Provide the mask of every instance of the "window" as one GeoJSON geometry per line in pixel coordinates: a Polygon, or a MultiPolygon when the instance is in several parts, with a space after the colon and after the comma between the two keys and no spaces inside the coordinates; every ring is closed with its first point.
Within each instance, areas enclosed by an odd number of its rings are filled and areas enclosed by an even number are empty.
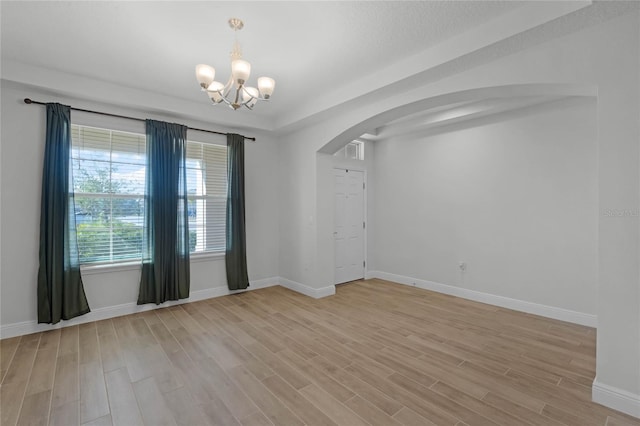
{"type": "MultiPolygon", "coordinates": [[[[73,178],[79,258],[82,264],[122,262],[141,259],[144,216],[144,204],[146,145],[145,135],[77,125],[72,125],[72,152],[73,178]]],[[[186,162],[190,243],[191,253],[223,251],[225,247],[226,181],[226,146],[221,146],[188,141],[186,162]]]]}
{"type": "Polygon", "coordinates": [[[364,142],[355,140],[351,142],[341,149],[334,154],[334,156],[342,158],[358,160],[364,160],[364,142]]]}
{"type": "Polygon", "coordinates": [[[186,163],[187,171],[187,183],[190,251],[193,253],[213,251],[224,251],[226,242],[225,229],[227,189],[227,147],[223,146],[193,142],[188,142],[186,163]]]}
{"type": "Polygon", "coordinates": [[[72,125],[72,152],[73,178],[79,258],[81,263],[110,262],[141,258],[144,209],[145,165],[145,135],[72,125]]]}

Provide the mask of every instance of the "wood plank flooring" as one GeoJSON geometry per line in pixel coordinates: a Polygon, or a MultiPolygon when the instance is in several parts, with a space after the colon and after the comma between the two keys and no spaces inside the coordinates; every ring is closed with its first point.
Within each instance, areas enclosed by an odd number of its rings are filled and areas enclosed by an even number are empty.
{"type": "Polygon", "coordinates": [[[640,421],[589,401],[595,366],[595,330],[379,280],[364,280],[337,287],[337,295],[316,301],[278,286],[0,341],[1,425],[234,425],[238,426],[299,425],[451,425],[553,425],[640,425],[640,421]]]}

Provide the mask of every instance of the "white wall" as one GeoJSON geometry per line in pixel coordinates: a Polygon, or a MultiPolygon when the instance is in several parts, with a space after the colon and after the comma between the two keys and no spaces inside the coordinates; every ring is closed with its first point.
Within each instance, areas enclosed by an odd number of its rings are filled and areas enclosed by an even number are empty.
{"type": "MultiPolygon", "coordinates": [[[[56,101],[80,107],[122,114],[176,121],[196,127],[206,128],[206,123],[194,123],[169,117],[124,110],[87,101],[71,99],[3,81],[2,86],[2,126],[1,203],[2,266],[0,280],[1,304],[0,323],[3,328],[19,323],[36,321],[36,290],[38,262],[40,195],[45,127],[44,107],[24,104],[22,100],[27,97],[42,101],[56,101]]],[[[258,284],[263,280],[277,281],[278,271],[279,246],[277,169],[278,165],[277,147],[271,136],[258,134],[246,130],[238,132],[257,137],[257,143],[247,142],[245,146],[246,189],[247,249],[248,270],[250,281],[258,284]]],[[[92,310],[108,309],[137,302],[140,268],[135,266],[123,268],[87,271],[83,273],[84,287],[92,310]]],[[[191,292],[203,291],[207,294],[225,293],[226,285],[224,256],[191,260],[191,292]]],[[[72,112],[72,121],[110,126],[124,130],[144,132],[143,123],[127,120],[109,119],[72,112]]],[[[189,139],[226,144],[223,136],[212,136],[196,132],[189,132],[189,139]]]]}
{"type": "Polygon", "coordinates": [[[499,121],[463,129],[426,137],[399,138],[377,142],[376,180],[376,270],[593,315],[596,315],[598,205],[596,103],[583,101],[580,105],[545,105],[526,112],[521,117],[501,116],[492,118],[499,121]],[[466,272],[462,272],[457,265],[460,260],[467,264],[466,272]]]}

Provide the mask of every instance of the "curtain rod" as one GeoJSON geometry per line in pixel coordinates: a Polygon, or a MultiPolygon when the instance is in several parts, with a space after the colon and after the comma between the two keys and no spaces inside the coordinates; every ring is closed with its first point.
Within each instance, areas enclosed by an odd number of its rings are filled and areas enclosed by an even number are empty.
{"type": "MultiPolygon", "coordinates": [[[[91,110],[72,107],[70,107],[72,110],[91,113],[101,115],[138,121],[146,121],[140,118],[109,113],[91,110]]],[[[216,131],[197,128],[187,127],[190,130],[192,130],[221,135],[228,135],[228,133],[220,132],[216,131]]],[[[33,100],[29,98],[25,98],[24,101],[25,104],[31,104],[46,105],[46,103],[33,100]]],[[[255,141],[257,139],[254,137],[249,137],[241,135],[245,140],[255,141]]]]}

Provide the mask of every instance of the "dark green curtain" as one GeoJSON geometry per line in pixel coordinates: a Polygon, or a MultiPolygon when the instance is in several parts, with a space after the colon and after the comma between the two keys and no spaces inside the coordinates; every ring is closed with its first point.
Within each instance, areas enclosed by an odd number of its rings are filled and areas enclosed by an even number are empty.
{"type": "Polygon", "coordinates": [[[244,137],[236,134],[227,134],[227,195],[226,218],[226,253],[225,257],[228,288],[232,290],[246,289],[249,285],[246,257],[245,205],[244,186],[244,137]]]}
{"type": "Polygon", "coordinates": [[[187,126],[150,120],[146,120],[146,148],[147,152],[143,242],[143,259],[138,304],[153,303],[159,304],[169,300],[176,300],[188,297],[190,286],[188,218],[185,162],[187,126]]]}
{"type": "Polygon", "coordinates": [[[56,324],[62,319],[67,320],[84,314],[90,311],[82,283],[78,254],[76,232],[71,157],[70,107],[49,102],[46,106],[46,140],[42,180],[40,230],[39,265],[37,289],[38,309],[38,322],[56,324]]]}

